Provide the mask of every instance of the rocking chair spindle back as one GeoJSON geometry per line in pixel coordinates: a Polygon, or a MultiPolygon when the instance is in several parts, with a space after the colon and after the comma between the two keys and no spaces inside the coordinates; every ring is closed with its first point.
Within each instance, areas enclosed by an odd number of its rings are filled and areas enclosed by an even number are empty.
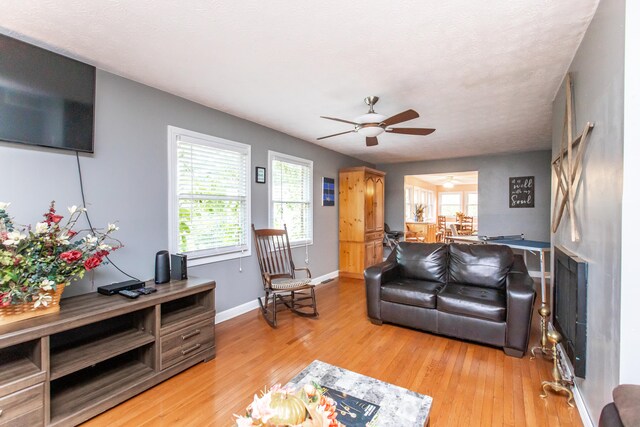
{"type": "Polygon", "coordinates": [[[272,327],[277,327],[276,315],[279,302],[296,314],[307,317],[318,317],[314,287],[311,283],[311,275],[308,268],[296,268],[293,261],[286,225],[283,230],[275,229],[257,229],[252,225],[260,270],[265,292],[264,303],[261,298],[258,298],[263,316],[272,327]],[[307,278],[296,278],[296,271],[305,271],[307,278]]]}

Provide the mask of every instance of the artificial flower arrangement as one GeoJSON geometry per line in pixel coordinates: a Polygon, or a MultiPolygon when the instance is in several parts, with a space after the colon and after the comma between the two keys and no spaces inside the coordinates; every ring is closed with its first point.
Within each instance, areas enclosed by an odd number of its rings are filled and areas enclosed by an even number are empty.
{"type": "Polygon", "coordinates": [[[421,222],[423,221],[425,206],[424,204],[417,204],[414,210],[414,214],[416,222],[421,222]]]}
{"type": "Polygon", "coordinates": [[[69,284],[73,280],[82,278],[86,271],[92,270],[102,264],[109,253],[121,247],[121,243],[109,236],[119,228],[110,223],[104,232],[96,230],[87,233],[81,238],[73,228],[86,209],[75,206],[68,208],[70,218],[63,224],[64,217],[56,213],[55,202],[51,202],[49,209],[44,215],[44,221],[38,222],[35,226],[17,227],[6,211],[10,203],[0,203],[0,308],[15,305],[33,303],[33,308],[46,307],[52,302],[52,291],[69,284]]]}
{"type": "Polygon", "coordinates": [[[254,394],[254,400],[248,407],[244,416],[236,416],[236,427],[250,427],[254,426],[269,427],[281,426],[294,427],[344,427],[336,418],[336,402],[323,394],[322,387],[314,382],[306,385],[297,391],[282,387],[278,384],[263,392],[261,398],[254,394]]]}

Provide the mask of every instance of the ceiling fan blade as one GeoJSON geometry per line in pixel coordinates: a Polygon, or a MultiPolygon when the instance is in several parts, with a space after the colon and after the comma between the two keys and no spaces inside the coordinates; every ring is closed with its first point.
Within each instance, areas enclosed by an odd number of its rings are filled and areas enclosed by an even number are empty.
{"type": "Polygon", "coordinates": [[[420,135],[428,135],[434,132],[435,130],[436,129],[424,128],[388,128],[387,127],[386,132],[399,134],[420,135]]]}
{"type": "Polygon", "coordinates": [[[410,109],[389,118],[382,122],[388,126],[414,119],[419,117],[419,115],[415,110],[410,109]]]}
{"type": "Polygon", "coordinates": [[[320,140],[332,137],[341,135],[355,132],[355,130],[351,130],[349,131],[343,132],[330,135],[318,138],[316,139],[319,140],[320,140]]]}
{"type": "Polygon", "coordinates": [[[366,140],[366,146],[373,146],[378,145],[378,141],[377,137],[367,137],[366,140]]]}
{"type": "Polygon", "coordinates": [[[350,121],[342,119],[329,117],[323,116],[319,116],[322,118],[335,121],[346,123],[354,125],[357,125],[357,123],[350,121]]]}

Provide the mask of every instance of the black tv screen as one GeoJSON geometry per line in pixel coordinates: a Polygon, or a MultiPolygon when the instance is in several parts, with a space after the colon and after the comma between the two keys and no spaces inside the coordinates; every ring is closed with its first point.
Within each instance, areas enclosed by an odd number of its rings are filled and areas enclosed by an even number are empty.
{"type": "Polygon", "coordinates": [[[95,67],[12,38],[0,34],[0,140],[5,141],[87,152],[93,152],[95,81],[95,67]]]}

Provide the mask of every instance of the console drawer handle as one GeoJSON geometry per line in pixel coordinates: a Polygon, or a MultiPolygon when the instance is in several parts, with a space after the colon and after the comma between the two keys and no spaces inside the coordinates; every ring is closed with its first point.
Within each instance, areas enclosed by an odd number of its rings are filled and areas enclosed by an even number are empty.
{"type": "Polygon", "coordinates": [[[202,346],[200,345],[202,344],[198,343],[189,348],[181,351],[182,354],[185,355],[191,352],[196,350],[202,346]]]}
{"type": "Polygon", "coordinates": [[[182,340],[185,340],[192,337],[197,335],[201,333],[200,329],[197,329],[191,332],[181,336],[182,340]]]}

